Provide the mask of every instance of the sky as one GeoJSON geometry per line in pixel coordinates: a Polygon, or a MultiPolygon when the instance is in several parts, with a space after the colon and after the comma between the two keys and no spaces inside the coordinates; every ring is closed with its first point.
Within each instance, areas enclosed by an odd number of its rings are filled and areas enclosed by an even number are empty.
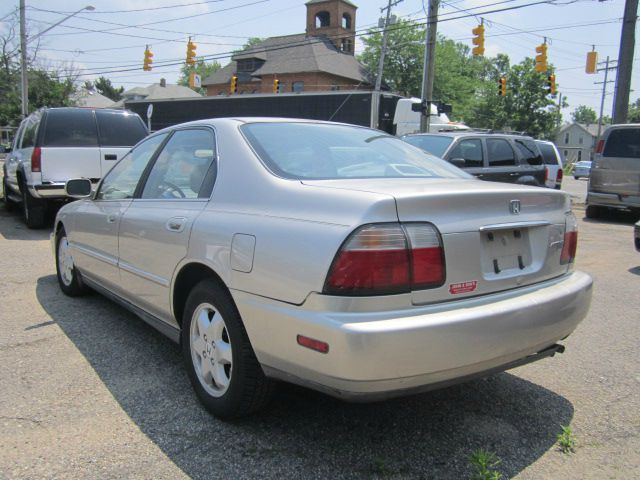
{"type": "MultiPolygon", "coordinates": [[[[222,65],[228,64],[230,51],[241,48],[248,38],[286,35],[304,32],[306,17],[305,0],[108,0],[26,0],[26,14],[29,32],[32,37],[88,5],[94,7],[93,11],[84,10],[30,41],[29,47],[38,47],[38,63],[49,69],[60,71],[76,70],[79,81],[92,80],[104,74],[114,85],[128,88],[158,83],[161,77],[174,84],[179,77],[180,63],[184,61],[189,36],[197,44],[197,55],[216,56],[222,65]],[[142,63],[146,44],[154,53],[153,71],[143,72],[142,63]]],[[[553,3],[525,6],[541,0],[441,0],[438,33],[471,46],[471,31],[483,18],[486,29],[486,55],[507,54],[513,64],[535,55],[535,47],[547,38],[549,62],[555,65],[558,89],[565,97],[570,106],[562,111],[565,120],[569,120],[571,111],[579,105],[586,105],[599,112],[603,84],[604,72],[589,76],[584,70],[586,55],[594,46],[602,63],[608,55],[613,61],[618,57],[624,0],[558,0],[553,3]],[[518,6],[525,7],[499,12],[491,11],[518,6]]],[[[354,27],[359,33],[376,26],[387,0],[350,0],[358,6],[354,27]]],[[[391,9],[398,17],[424,22],[427,0],[403,0],[391,9]]],[[[0,31],[6,32],[12,17],[7,15],[18,8],[18,0],[0,0],[0,31]]],[[[640,48],[635,48],[631,98],[634,102],[640,95],[640,48]]],[[[603,115],[611,115],[614,83],[608,83],[603,115]]],[[[363,49],[362,41],[356,41],[356,55],[363,49]]],[[[610,70],[608,80],[615,80],[616,70],[610,70]]]]}

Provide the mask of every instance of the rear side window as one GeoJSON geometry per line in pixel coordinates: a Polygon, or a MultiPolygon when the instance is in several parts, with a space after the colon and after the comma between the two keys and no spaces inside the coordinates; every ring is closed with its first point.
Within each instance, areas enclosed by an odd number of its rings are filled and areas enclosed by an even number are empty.
{"type": "Polygon", "coordinates": [[[42,146],[47,147],[90,147],[98,145],[98,138],[95,120],[92,110],[50,110],[47,114],[45,132],[42,146]]]}
{"type": "Polygon", "coordinates": [[[138,115],[126,112],[117,112],[96,110],[96,115],[100,138],[100,145],[107,147],[131,147],[147,135],[146,128],[138,115]]]}
{"type": "Polygon", "coordinates": [[[503,139],[486,139],[487,146],[489,166],[511,166],[516,165],[515,154],[509,142],[503,139]]]}
{"type": "Polygon", "coordinates": [[[621,129],[616,129],[611,131],[607,139],[603,153],[604,157],[640,158],[640,128],[625,128],[621,129]]]}
{"type": "Polygon", "coordinates": [[[28,120],[25,126],[23,135],[22,139],[21,148],[26,148],[35,146],[35,141],[37,129],[39,122],[32,120],[28,120]]]}
{"type": "Polygon", "coordinates": [[[523,158],[523,161],[530,165],[540,165],[543,163],[541,154],[539,150],[534,141],[530,140],[524,140],[517,139],[515,142],[516,146],[523,158]]]}
{"type": "Polygon", "coordinates": [[[542,154],[543,161],[547,165],[553,165],[557,166],[559,162],[558,161],[555,150],[552,145],[547,144],[543,143],[539,143],[538,146],[542,154]]]}

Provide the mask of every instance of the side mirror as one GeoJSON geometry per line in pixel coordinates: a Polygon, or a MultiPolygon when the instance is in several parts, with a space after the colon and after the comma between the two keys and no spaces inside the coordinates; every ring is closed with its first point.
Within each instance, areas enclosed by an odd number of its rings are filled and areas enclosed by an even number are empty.
{"type": "Polygon", "coordinates": [[[90,196],[92,191],[92,182],[88,179],[83,178],[81,179],[74,179],[68,180],[65,184],[65,192],[69,197],[76,198],[86,198],[90,196]]]}
{"type": "Polygon", "coordinates": [[[453,158],[449,160],[450,163],[459,168],[461,168],[465,167],[466,163],[465,159],[461,158],[453,158]]]}

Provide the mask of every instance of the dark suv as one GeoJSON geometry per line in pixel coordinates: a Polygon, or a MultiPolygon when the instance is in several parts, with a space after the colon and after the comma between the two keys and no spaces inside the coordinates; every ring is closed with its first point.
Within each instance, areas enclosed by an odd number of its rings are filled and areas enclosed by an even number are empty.
{"type": "Polygon", "coordinates": [[[533,138],[514,134],[467,132],[443,132],[435,134],[414,134],[401,137],[404,141],[444,159],[483,180],[539,186],[545,186],[545,169],[541,153],[533,138]]]}

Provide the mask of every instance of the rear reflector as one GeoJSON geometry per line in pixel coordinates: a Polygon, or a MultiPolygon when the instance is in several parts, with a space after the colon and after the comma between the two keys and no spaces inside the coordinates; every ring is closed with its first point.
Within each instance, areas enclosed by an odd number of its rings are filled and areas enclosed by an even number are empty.
{"type": "Polygon", "coordinates": [[[297,335],[297,343],[300,345],[319,352],[324,354],[328,353],[329,349],[328,343],[324,342],[301,335],[297,335]]]}
{"type": "Polygon", "coordinates": [[[577,222],[573,213],[567,213],[565,220],[565,228],[564,241],[560,260],[560,264],[564,265],[573,263],[576,255],[578,234],[577,229],[577,222]]]}
{"type": "Polygon", "coordinates": [[[34,147],[31,158],[31,171],[34,172],[41,172],[41,148],[39,147],[34,147]]]}
{"type": "Polygon", "coordinates": [[[436,228],[429,223],[390,223],[364,226],[354,232],[345,242],[336,255],[327,277],[324,292],[335,295],[376,295],[404,293],[417,289],[433,288],[442,285],[445,279],[444,256],[440,236],[436,228]]]}

